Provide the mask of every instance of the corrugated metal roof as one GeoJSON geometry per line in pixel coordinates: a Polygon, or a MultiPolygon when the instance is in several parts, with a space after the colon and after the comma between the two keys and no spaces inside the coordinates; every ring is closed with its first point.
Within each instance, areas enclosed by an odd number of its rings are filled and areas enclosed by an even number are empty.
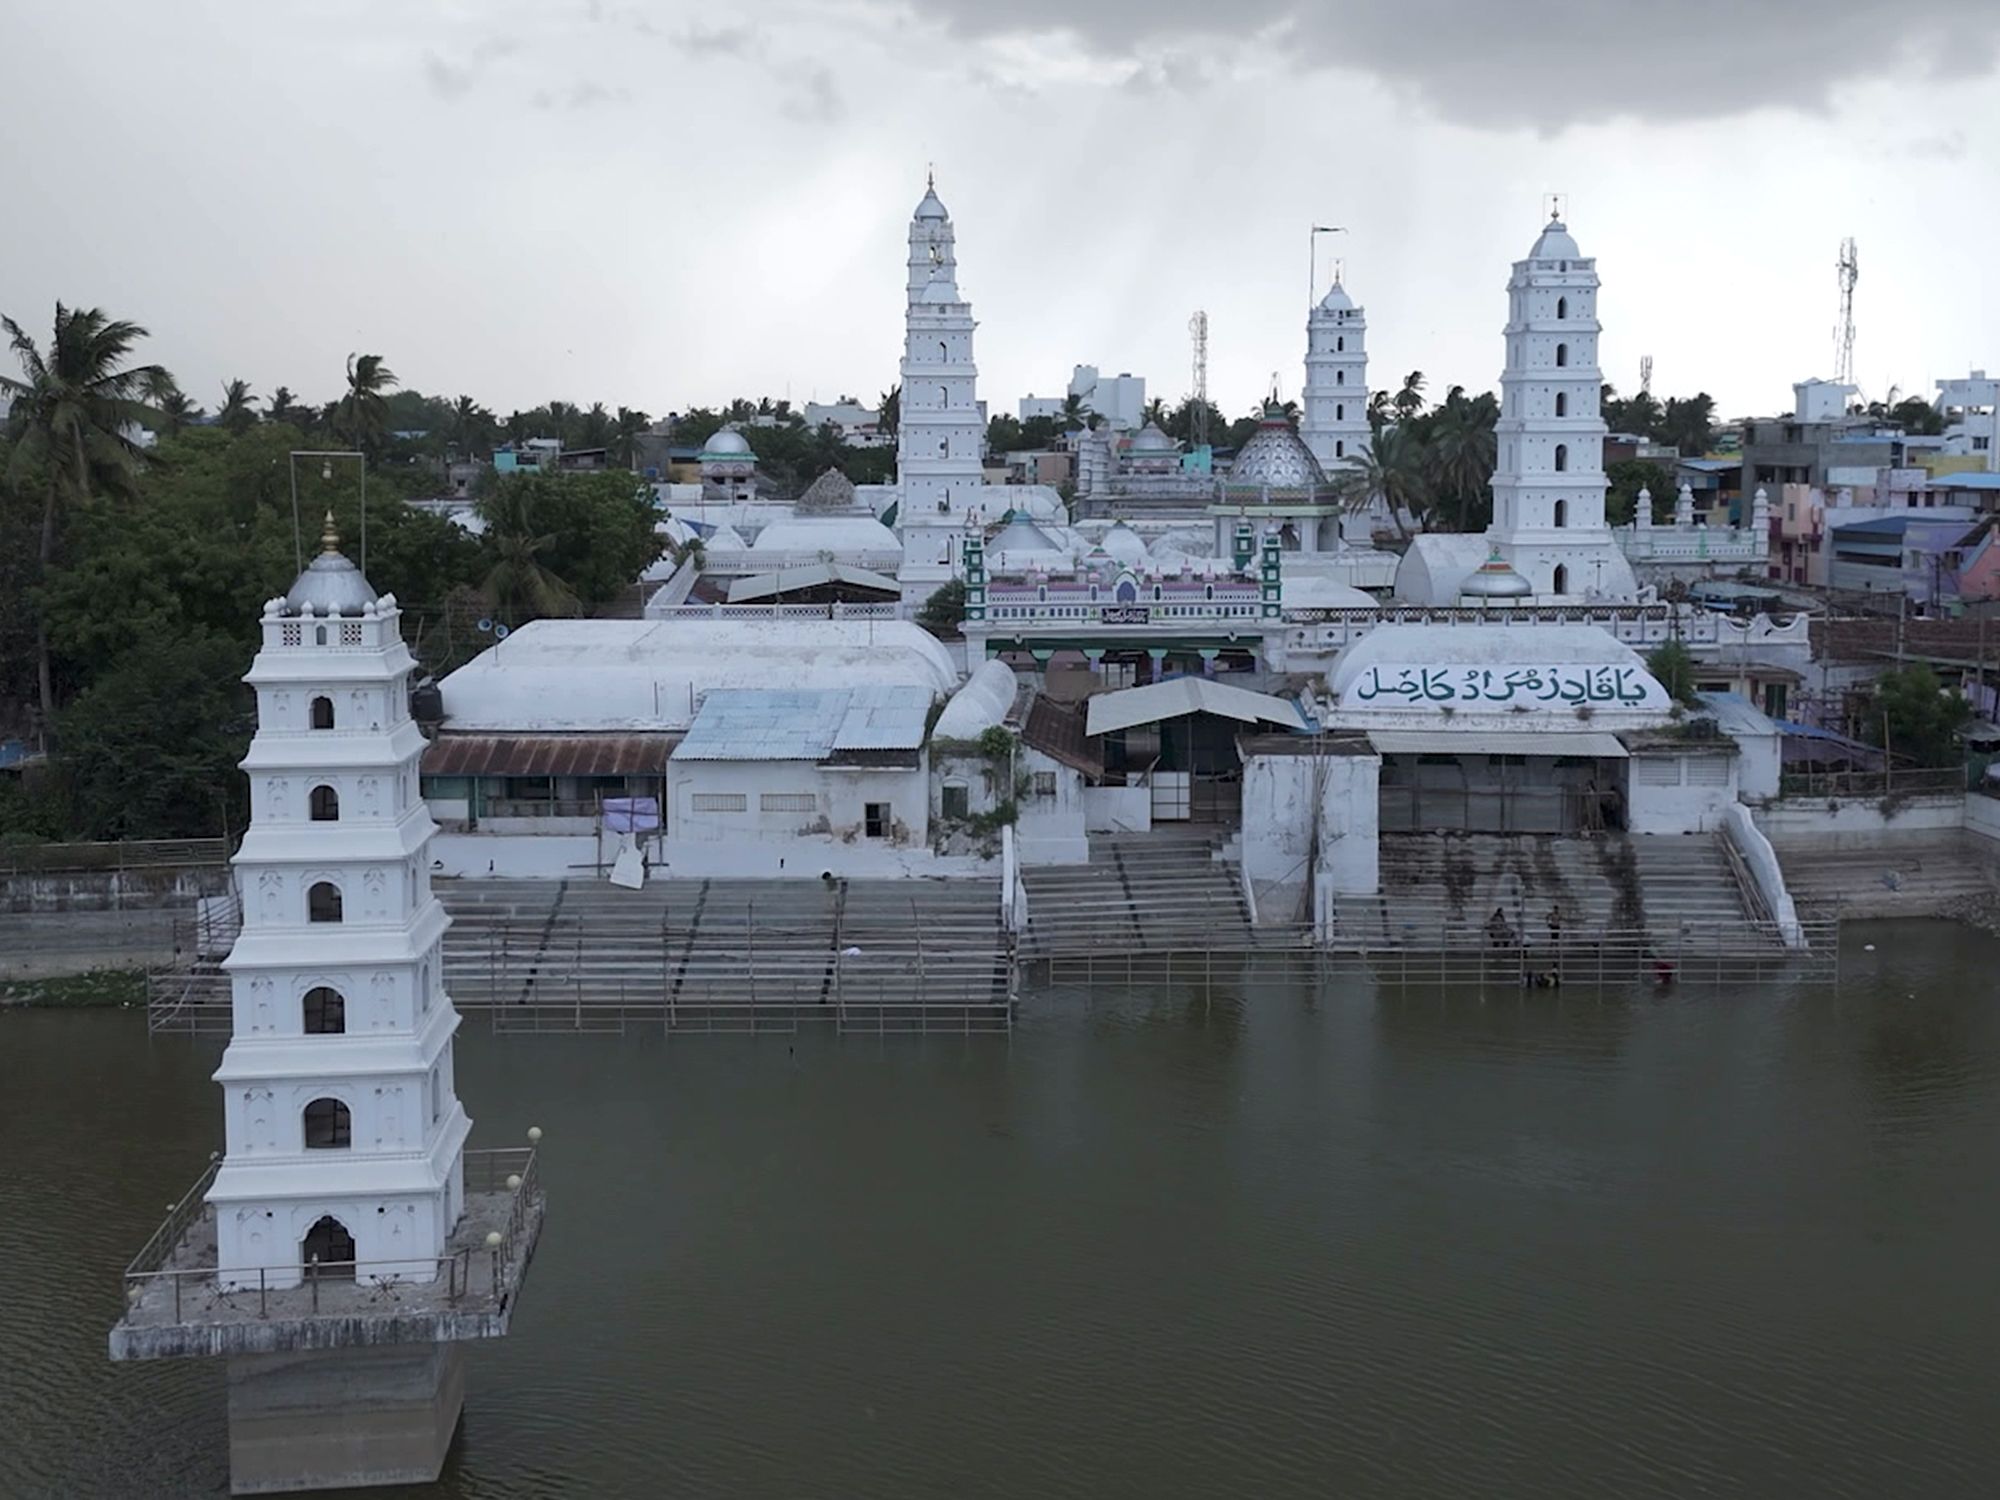
{"type": "Polygon", "coordinates": [[[1087,737],[1083,713],[1038,693],[1031,704],[1022,731],[1024,743],[1059,763],[1092,776],[1101,776],[1103,772],[1102,744],[1087,737]]]}
{"type": "Polygon", "coordinates": [[[1296,705],[1285,699],[1201,678],[1185,677],[1092,696],[1088,701],[1087,732],[1093,736],[1136,725],[1204,712],[1248,723],[1269,723],[1304,732],[1308,727],[1296,705]]]}
{"type": "Polygon", "coordinates": [[[848,689],[727,689],[708,693],[676,755],[686,760],[824,760],[835,751],[914,750],[922,745],[932,696],[926,689],[904,685],[873,685],[848,689]]]}
{"type": "Polygon", "coordinates": [[[660,774],[680,736],[676,734],[548,735],[464,734],[444,733],[429,744],[420,765],[425,776],[563,776],[660,774]]]}
{"type": "Polygon", "coordinates": [[[873,571],[836,563],[821,563],[739,578],[730,582],[727,593],[728,603],[746,603],[813,588],[837,584],[892,595],[898,594],[900,586],[895,579],[873,571]]]}

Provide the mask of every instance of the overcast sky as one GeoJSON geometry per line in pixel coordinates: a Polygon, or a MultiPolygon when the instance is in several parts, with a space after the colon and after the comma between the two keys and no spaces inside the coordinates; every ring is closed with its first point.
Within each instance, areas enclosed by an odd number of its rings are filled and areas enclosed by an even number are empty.
{"type": "Polygon", "coordinates": [[[1345,226],[1327,245],[1369,318],[1373,385],[1421,367],[1434,389],[1495,383],[1508,267],[1535,239],[1544,192],[1566,193],[1571,231],[1600,265],[1606,375],[1629,392],[1650,352],[1656,395],[1711,390],[1725,414],[1784,407],[1792,381],[1831,369],[1839,239],[1859,240],[1857,374],[1869,397],[2000,364],[2000,104],[1993,0],[1675,0],[1235,0],[928,0],[698,5],[637,0],[326,0],[292,3],[0,2],[0,309],[40,330],[58,298],[139,320],[155,334],[148,350],[211,408],[228,376],[329,400],[349,351],[380,352],[409,385],[510,410],[555,398],[667,411],[742,395],[873,398],[897,377],[907,221],[930,162],[958,230],[961,285],[979,319],[980,390],[998,412],[1024,393],[1058,394],[1076,361],[1142,374],[1170,402],[1189,390],[1188,314],[1209,311],[1212,396],[1235,416],[1276,379],[1288,397],[1300,386],[1310,224],[1345,226]]]}

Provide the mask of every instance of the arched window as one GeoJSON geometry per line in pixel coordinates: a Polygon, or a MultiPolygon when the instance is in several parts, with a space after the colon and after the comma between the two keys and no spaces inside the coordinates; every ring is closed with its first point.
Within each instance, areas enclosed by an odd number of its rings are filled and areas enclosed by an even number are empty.
{"type": "Polygon", "coordinates": [[[948,408],[950,403],[949,398],[949,387],[939,386],[939,404],[940,408],[948,408]]]}
{"type": "Polygon", "coordinates": [[[1554,569],[1553,576],[1552,592],[1558,595],[1568,594],[1567,579],[1567,570],[1565,566],[1559,565],[1554,569]]]}
{"type": "Polygon", "coordinates": [[[336,1035],[345,1033],[345,1011],[344,998],[337,990],[320,985],[308,991],[303,999],[303,1032],[309,1035],[336,1035]]]}
{"type": "Polygon", "coordinates": [[[315,635],[316,637],[316,644],[323,646],[327,644],[328,640],[327,630],[324,624],[316,627],[315,635]]]}
{"type": "Polygon", "coordinates": [[[1558,443],[1554,448],[1554,468],[1556,472],[1567,472],[1568,452],[1567,445],[1558,443]]]}
{"type": "Polygon", "coordinates": [[[308,921],[314,923],[338,923],[342,921],[342,896],[338,887],[331,882],[321,881],[310,887],[308,894],[308,921]]]}
{"type": "Polygon", "coordinates": [[[1566,499],[1557,499],[1554,504],[1553,524],[1556,529],[1566,528],[1567,523],[1568,503],[1566,499]]]}
{"type": "Polygon", "coordinates": [[[1344,370],[1336,370],[1336,385],[1344,385],[1344,370]]]}
{"type": "Polygon", "coordinates": [[[316,1279],[353,1279],[355,1273],[356,1249],[353,1235],[334,1216],[326,1215],[315,1222],[301,1241],[301,1266],[316,1279]]]}
{"type": "Polygon", "coordinates": [[[1344,457],[1344,440],[1336,439],[1336,458],[1344,457]]]}
{"type": "Polygon", "coordinates": [[[1568,362],[1568,353],[1566,343],[1559,343],[1555,350],[1555,364],[1559,367],[1566,367],[1568,362]]]}
{"type": "Polygon", "coordinates": [[[1344,336],[1338,336],[1336,342],[1336,352],[1344,352],[1344,336]]]}
{"type": "Polygon", "coordinates": [[[1567,393],[1558,391],[1555,396],[1555,403],[1554,414],[1559,417],[1567,415],[1568,408],[1567,393]]]}
{"type": "Polygon", "coordinates": [[[1344,420],[1344,404],[1337,404],[1336,409],[1336,420],[1344,420]]]}
{"type": "Polygon", "coordinates": [[[328,730],[335,727],[334,704],[329,696],[315,696],[310,703],[310,727],[315,730],[328,730]]]}
{"type": "Polygon", "coordinates": [[[1558,320],[1566,320],[1567,314],[1567,306],[1566,297],[1559,296],[1556,306],[1556,310],[1555,315],[1558,320]]]}
{"type": "Polygon", "coordinates": [[[304,1145],[308,1150],[329,1149],[348,1149],[351,1145],[351,1117],[348,1107],[338,1099],[323,1097],[307,1103],[303,1113],[304,1145]]]}
{"type": "Polygon", "coordinates": [[[322,784],[312,788],[309,797],[309,816],[311,821],[339,821],[339,800],[337,791],[334,787],[322,784]]]}
{"type": "Polygon", "coordinates": [[[939,346],[939,356],[940,362],[947,362],[949,358],[948,341],[941,340],[939,346]]]}

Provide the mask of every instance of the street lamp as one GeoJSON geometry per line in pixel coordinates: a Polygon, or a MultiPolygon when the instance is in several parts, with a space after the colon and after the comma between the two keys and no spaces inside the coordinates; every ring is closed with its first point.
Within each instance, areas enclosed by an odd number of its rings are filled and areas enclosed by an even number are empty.
{"type": "Polygon", "coordinates": [[[304,567],[300,527],[297,461],[301,458],[322,458],[320,477],[323,482],[331,482],[334,474],[333,465],[336,460],[353,460],[360,466],[360,483],[359,568],[366,574],[366,456],[359,451],[294,450],[289,453],[289,467],[294,535],[295,569],[302,572],[304,567]]]}

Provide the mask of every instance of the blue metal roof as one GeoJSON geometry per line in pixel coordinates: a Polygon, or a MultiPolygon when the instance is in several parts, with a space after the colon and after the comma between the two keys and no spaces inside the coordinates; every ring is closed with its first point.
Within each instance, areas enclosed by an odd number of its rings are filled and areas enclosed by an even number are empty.
{"type": "Polygon", "coordinates": [[[1979,471],[1953,473],[1934,477],[1929,481],[1933,489],[1947,489],[1954,488],[1984,490],[2000,492],[2000,472],[1979,471]]]}
{"type": "Polygon", "coordinates": [[[873,685],[847,689],[715,689],[706,694],[686,736],[673,754],[683,760],[823,760],[837,750],[914,749],[922,745],[932,696],[926,688],[906,685],[873,685]]]}
{"type": "Polygon", "coordinates": [[[1864,533],[1886,537],[1904,535],[1912,521],[1922,518],[1909,514],[1886,517],[1844,524],[1833,528],[1835,537],[1852,533],[1864,533]]]}
{"type": "Polygon", "coordinates": [[[1741,468],[1743,462],[1739,459],[1682,458],[1675,460],[1676,466],[1708,473],[1718,473],[1741,468]]]}

